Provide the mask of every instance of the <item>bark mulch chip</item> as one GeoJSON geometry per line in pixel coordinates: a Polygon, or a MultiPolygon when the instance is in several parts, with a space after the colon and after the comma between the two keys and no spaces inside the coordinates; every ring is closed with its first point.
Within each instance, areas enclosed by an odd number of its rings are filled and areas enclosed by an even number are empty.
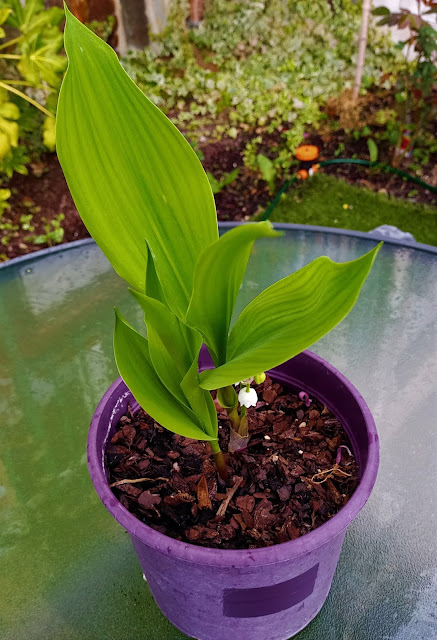
{"type": "MultiPolygon", "coordinates": [[[[286,388],[268,378],[256,388],[259,400],[256,407],[248,409],[250,437],[247,448],[227,457],[229,477],[226,487],[218,478],[207,442],[198,442],[167,431],[140,408],[134,416],[130,410],[121,419],[106,449],[106,464],[112,489],[121,504],[140,520],[156,530],[176,539],[198,545],[227,549],[245,549],[269,546],[295,539],[315,529],[335,515],[348,501],[358,484],[357,468],[348,437],[340,422],[330,410],[315,398],[308,407],[298,396],[299,391],[286,388]],[[341,455],[340,463],[335,461],[341,455]]],[[[229,438],[229,422],[225,410],[218,411],[220,445],[225,452],[229,438]]]]}

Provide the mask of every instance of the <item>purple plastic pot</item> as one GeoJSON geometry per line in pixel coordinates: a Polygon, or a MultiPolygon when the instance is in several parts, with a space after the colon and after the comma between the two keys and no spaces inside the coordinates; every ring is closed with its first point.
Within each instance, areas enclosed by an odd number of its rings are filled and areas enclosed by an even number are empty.
{"type": "MultiPolygon", "coordinates": [[[[148,527],[128,512],[118,501],[109,488],[104,463],[104,447],[129,403],[135,411],[138,405],[121,379],[115,381],[103,397],[92,419],[88,440],[88,465],[96,491],[109,512],[129,532],[142,568],[156,602],[166,617],[184,633],[199,640],[287,640],[307,625],[320,610],[329,592],[347,527],[357,515],[368,499],[376,478],[379,459],[378,437],[373,419],[365,402],[353,385],[331,365],[307,350],[268,373],[276,380],[304,390],[321,400],[333,410],[347,431],[358,463],[360,482],[353,496],[337,515],[315,530],[298,539],[266,548],[250,550],[221,550],[204,548],[172,539],[148,527]]],[[[203,369],[211,365],[204,351],[199,362],[203,369]]]]}

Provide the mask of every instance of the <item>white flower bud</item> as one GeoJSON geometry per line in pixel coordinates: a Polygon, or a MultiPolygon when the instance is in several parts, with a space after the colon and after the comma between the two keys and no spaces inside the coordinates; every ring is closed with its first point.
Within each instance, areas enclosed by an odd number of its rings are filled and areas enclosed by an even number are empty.
{"type": "Polygon", "coordinates": [[[256,406],[258,398],[256,390],[250,387],[248,391],[245,387],[240,390],[238,394],[238,398],[240,405],[244,406],[244,407],[248,408],[252,406],[256,406]]]}

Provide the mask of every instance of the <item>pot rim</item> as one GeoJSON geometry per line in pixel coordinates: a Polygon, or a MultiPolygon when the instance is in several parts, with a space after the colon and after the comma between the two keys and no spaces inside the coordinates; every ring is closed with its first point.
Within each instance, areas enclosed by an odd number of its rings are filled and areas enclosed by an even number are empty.
{"type": "MultiPolygon", "coordinates": [[[[160,533],[139,520],[124,507],[120,503],[110,489],[105,472],[104,459],[104,451],[97,448],[97,441],[101,414],[117,387],[124,384],[121,378],[117,379],[104,394],[93,416],[88,434],[87,449],[87,456],[89,471],[96,491],[101,500],[111,514],[129,533],[148,545],[164,553],[188,562],[225,567],[245,567],[257,564],[268,564],[286,561],[310,552],[326,544],[333,538],[340,534],[354,519],[367,501],[375,483],[379,464],[379,445],[375,422],[364,399],[352,383],[332,365],[311,351],[306,350],[302,353],[322,365],[338,378],[355,400],[364,418],[368,437],[368,456],[358,485],[354,493],[345,506],[329,520],[312,531],[294,540],[267,547],[254,549],[234,550],[203,547],[180,541],[160,533]]],[[[288,376],[273,368],[269,372],[275,379],[285,382],[288,376]]],[[[126,391],[120,399],[125,398],[130,391],[126,391]]],[[[318,391],[307,389],[316,395],[318,391]]]]}

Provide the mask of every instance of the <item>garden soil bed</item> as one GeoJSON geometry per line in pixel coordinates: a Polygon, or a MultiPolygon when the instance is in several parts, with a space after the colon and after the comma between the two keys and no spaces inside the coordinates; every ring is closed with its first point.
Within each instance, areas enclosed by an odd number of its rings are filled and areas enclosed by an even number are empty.
{"type": "MultiPolygon", "coordinates": [[[[140,520],[165,535],[193,544],[226,549],[243,549],[269,546],[295,539],[313,530],[334,516],[347,502],[358,484],[357,469],[348,438],[339,421],[327,407],[315,399],[301,400],[297,390],[286,389],[268,377],[264,383],[255,387],[259,398],[257,406],[248,410],[250,438],[246,449],[227,455],[229,478],[226,485],[218,480],[209,445],[173,434],[161,427],[141,409],[134,415],[129,411],[120,421],[106,451],[106,463],[113,492],[123,505],[140,520]]],[[[226,452],[229,436],[229,423],[226,412],[218,408],[220,446],[226,452]]]]}
{"type": "MultiPolygon", "coordinates": [[[[391,196],[396,198],[403,199],[420,204],[436,205],[436,195],[423,187],[401,177],[381,169],[374,169],[370,170],[364,166],[353,164],[331,165],[323,168],[323,172],[344,180],[353,185],[391,196]]],[[[345,147],[339,157],[369,159],[366,139],[350,140],[340,131],[336,136],[331,136],[329,140],[323,141],[318,135],[310,136],[310,139],[322,149],[320,160],[333,159],[339,144],[343,143],[345,147]]],[[[437,153],[430,157],[429,164],[422,167],[421,180],[437,188],[437,153]]],[[[398,168],[411,174],[408,158],[398,168]]],[[[383,164],[390,165],[390,158],[381,157],[380,160],[383,164]]]]}
{"type": "MultiPolygon", "coordinates": [[[[56,154],[46,154],[39,163],[30,166],[28,175],[15,174],[7,186],[13,192],[10,201],[11,208],[3,213],[2,222],[10,222],[16,226],[20,226],[19,230],[12,232],[8,244],[0,246],[0,254],[4,254],[8,259],[36,251],[49,246],[48,244],[36,245],[26,239],[31,235],[44,234],[44,223],[42,216],[49,220],[53,219],[61,213],[65,215],[62,225],[64,232],[63,243],[90,237],[79,216],[69,191],[62,171],[57,158],[56,154]],[[22,230],[20,224],[20,216],[33,213],[32,223],[35,227],[34,231],[22,230]]],[[[5,233],[0,231],[0,236],[4,237],[5,233]]]]}
{"type": "MultiPolygon", "coordinates": [[[[12,190],[9,210],[4,211],[1,221],[19,227],[12,231],[0,229],[0,237],[5,239],[0,246],[0,261],[27,254],[49,246],[49,244],[34,244],[28,236],[44,234],[44,217],[48,220],[54,219],[61,212],[66,218],[61,222],[64,229],[63,243],[90,236],[76,210],[55,154],[46,154],[39,163],[31,165],[27,176],[15,174],[9,184],[2,185],[12,190]],[[20,217],[33,212],[32,224],[36,227],[31,233],[21,228],[20,217]]],[[[218,179],[237,168],[239,172],[234,182],[226,186],[215,196],[218,219],[226,221],[246,221],[266,207],[273,197],[264,181],[254,172],[244,166],[243,153],[246,143],[254,134],[243,133],[235,140],[228,138],[218,141],[205,140],[199,143],[199,149],[203,156],[202,163],[206,171],[210,172],[218,179]]],[[[435,204],[435,194],[397,176],[379,171],[369,171],[359,166],[346,164],[326,167],[325,171],[358,186],[384,192],[391,196],[405,198],[414,190],[415,195],[408,200],[420,203],[435,204]]],[[[349,141],[341,131],[322,138],[316,134],[310,134],[304,142],[317,144],[322,151],[320,159],[332,158],[340,142],[346,145],[341,155],[347,157],[368,157],[366,140],[349,141]]],[[[267,136],[258,151],[273,158],[280,140],[280,132],[267,136]]],[[[428,167],[424,167],[422,178],[432,184],[437,184],[437,175],[433,156],[428,167]]],[[[281,182],[277,180],[276,189],[280,188],[281,182]]]]}

